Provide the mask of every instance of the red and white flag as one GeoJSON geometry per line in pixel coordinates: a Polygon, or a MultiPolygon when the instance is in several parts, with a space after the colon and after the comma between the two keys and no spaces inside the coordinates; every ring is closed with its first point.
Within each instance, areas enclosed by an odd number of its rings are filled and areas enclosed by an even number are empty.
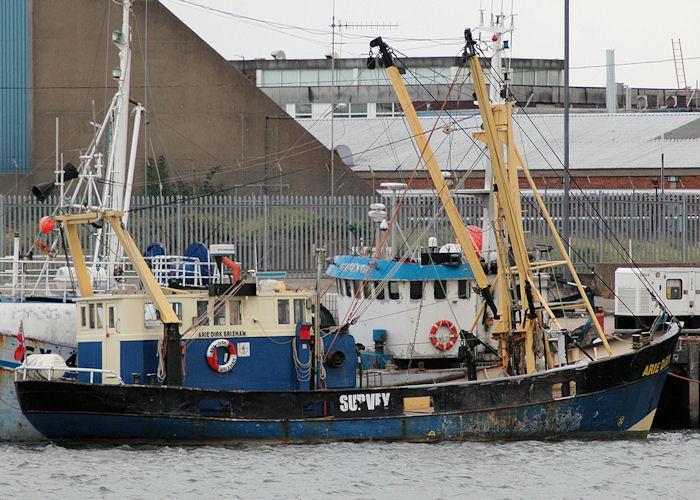
{"type": "Polygon", "coordinates": [[[20,345],[16,348],[14,353],[14,357],[16,361],[23,361],[24,357],[26,354],[27,350],[25,346],[25,340],[22,319],[20,322],[19,329],[17,335],[20,345]]]}

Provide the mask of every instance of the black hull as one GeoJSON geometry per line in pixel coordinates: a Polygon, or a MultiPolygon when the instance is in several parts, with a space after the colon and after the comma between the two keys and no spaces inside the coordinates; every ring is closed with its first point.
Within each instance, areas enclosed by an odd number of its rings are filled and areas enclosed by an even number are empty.
{"type": "Polygon", "coordinates": [[[646,436],[650,428],[679,332],[675,329],[644,348],[630,354],[530,375],[483,381],[365,390],[291,391],[229,391],[174,387],[87,384],[64,381],[17,381],[16,385],[19,401],[25,415],[46,437],[61,441],[83,440],[191,442],[301,442],[339,440],[521,439],[578,437],[601,438],[636,438],[646,436]]]}

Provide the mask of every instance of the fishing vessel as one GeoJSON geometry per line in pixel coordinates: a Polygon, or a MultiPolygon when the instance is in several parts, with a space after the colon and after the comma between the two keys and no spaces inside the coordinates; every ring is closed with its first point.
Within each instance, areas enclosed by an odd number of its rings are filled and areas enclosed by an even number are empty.
{"type": "MultiPolygon", "coordinates": [[[[160,287],[122,223],[123,211],[105,211],[57,217],[68,235],[82,293],[78,303],[78,368],[72,370],[63,366],[19,369],[15,385],[22,411],[44,436],[58,441],[165,442],[215,443],[244,442],[307,442],[337,440],[392,440],[431,441],[444,439],[643,438],[649,431],[681,326],[660,315],[650,332],[637,336],[627,352],[614,356],[584,294],[584,301],[600,336],[600,347],[594,356],[567,347],[568,335],[534,285],[533,271],[566,264],[581,290],[582,286],[560,240],[556,238],[565,259],[557,262],[532,262],[525,248],[517,183],[519,170],[532,182],[507,129],[512,103],[491,106],[472,34],[467,29],[464,59],[472,74],[484,129],[476,136],[488,144],[496,189],[497,278],[489,282],[471,245],[462,245],[483,309],[492,313],[499,363],[489,368],[471,367],[456,379],[426,370],[422,380],[397,380],[365,386],[357,371],[358,347],[352,335],[339,328],[321,329],[319,291],[288,291],[282,282],[252,279],[248,272],[238,276],[224,267],[224,257],[232,261],[235,248],[224,246],[214,252],[218,265],[208,289],[160,287]],[[78,236],[78,227],[99,220],[113,228],[142,282],[145,293],[92,295],[78,236]],[[545,314],[553,321],[553,328],[544,324],[545,314]],[[502,149],[508,151],[509,163],[504,163],[502,149]]],[[[378,59],[388,73],[412,128],[418,121],[389,48],[380,37],[370,44],[379,51],[378,59]]],[[[442,175],[428,163],[431,176],[459,241],[470,241],[442,175]]],[[[432,158],[424,132],[413,130],[422,153],[432,158]]],[[[544,219],[557,234],[539,198],[544,219]]],[[[317,249],[320,275],[322,253],[317,249]]],[[[365,277],[355,292],[364,290],[365,277]]]]}

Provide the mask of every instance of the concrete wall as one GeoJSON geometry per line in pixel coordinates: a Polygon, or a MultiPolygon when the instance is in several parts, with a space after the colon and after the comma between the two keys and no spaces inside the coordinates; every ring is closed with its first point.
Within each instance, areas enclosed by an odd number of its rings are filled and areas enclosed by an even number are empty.
{"type": "MultiPolygon", "coordinates": [[[[286,184],[280,191],[285,194],[326,194],[330,192],[330,177],[327,166],[331,153],[178,19],[156,1],[148,1],[146,26],[146,2],[139,0],[134,5],[132,18],[133,42],[132,100],[146,104],[149,118],[147,153],[149,157],[165,155],[171,178],[188,184],[202,179],[212,166],[222,166],[214,182],[223,185],[286,184]],[[144,58],[148,57],[148,97],[144,91],[144,58]]],[[[112,68],[118,67],[117,50],[109,41],[109,32],[121,28],[121,8],[107,0],[31,0],[33,4],[33,88],[35,128],[31,145],[34,159],[28,184],[54,179],[55,117],[60,119],[61,148],[65,162],[70,161],[77,165],[79,152],[87,147],[93,136],[88,121],[92,115],[93,100],[98,117],[113,93],[112,68]]],[[[336,159],[336,194],[367,194],[370,188],[336,159]]],[[[134,189],[135,194],[143,191],[144,143],[141,135],[134,189]]],[[[269,187],[269,194],[280,192],[279,188],[269,187]]],[[[259,186],[251,189],[260,194],[259,186]]]]}

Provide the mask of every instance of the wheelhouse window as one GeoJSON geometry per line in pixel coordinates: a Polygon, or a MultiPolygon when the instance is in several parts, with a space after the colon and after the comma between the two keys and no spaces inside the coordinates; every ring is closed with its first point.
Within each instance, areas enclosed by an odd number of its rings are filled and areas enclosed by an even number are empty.
{"type": "Polygon", "coordinates": [[[396,300],[400,298],[399,286],[399,282],[395,281],[388,281],[388,286],[389,298],[393,300],[396,300]]]}
{"type": "Polygon", "coordinates": [[[182,320],[182,303],[178,302],[170,302],[170,304],[178,319],[182,320]]]}
{"type": "Polygon", "coordinates": [[[159,312],[153,303],[148,302],[144,304],[144,326],[150,329],[157,328],[161,328],[162,324],[160,320],[160,316],[159,312]]]}
{"type": "Polygon", "coordinates": [[[87,325],[87,319],[86,308],[85,306],[81,306],[81,325],[82,327],[86,327],[87,325]]]}
{"type": "Polygon", "coordinates": [[[222,304],[218,304],[216,309],[213,312],[214,326],[222,326],[226,325],[226,309],[222,304]]]}
{"type": "Polygon", "coordinates": [[[209,320],[207,319],[208,315],[208,301],[197,301],[197,315],[194,321],[198,321],[201,317],[202,319],[200,324],[205,325],[209,325],[209,320]]]}
{"type": "Polygon", "coordinates": [[[682,299],[682,279],[668,279],[666,282],[666,298],[671,300],[682,299]]]}
{"type": "Polygon", "coordinates": [[[467,280],[458,280],[458,298],[463,299],[469,298],[470,296],[471,291],[467,280]]]}
{"type": "Polygon", "coordinates": [[[288,299],[280,299],[276,302],[278,302],[278,324],[290,324],[290,308],[288,299]]]}
{"type": "Polygon", "coordinates": [[[376,281],[375,284],[374,289],[374,293],[375,297],[379,300],[385,300],[384,287],[380,281],[376,281]]]}
{"type": "Polygon", "coordinates": [[[108,328],[113,329],[115,328],[115,322],[116,324],[115,317],[115,310],[114,306],[109,306],[108,309],[108,328]]]}
{"type": "Polygon", "coordinates": [[[364,298],[371,298],[372,292],[371,282],[367,281],[365,281],[363,286],[363,290],[364,298]]]}
{"type": "Polygon", "coordinates": [[[237,300],[231,300],[229,303],[229,323],[232,325],[241,325],[241,301],[237,300]]]}
{"type": "Polygon", "coordinates": [[[445,299],[446,295],[447,280],[435,280],[433,284],[434,284],[434,299],[445,299]]]}
{"type": "Polygon", "coordinates": [[[305,299],[294,299],[294,322],[299,323],[304,321],[305,303],[305,299]]]}
{"type": "Polygon", "coordinates": [[[97,305],[96,303],[96,327],[98,328],[102,328],[103,324],[104,312],[104,307],[102,303],[98,303],[97,305]]]}
{"type": "Polygon", "coordinates": [[[422,299],[423,295],[423,281],[410,281],[410,298],[415,300],[422,299]]]}
{"type": "Polygon", "coordinates": [[[352,296],[355,297],[359,297],[360,296],[359,291],[361,287],[361,281],[359,280],[353,280],[353,285],[352,296]]]}
{"type": "Polygon", "coordinates": [[[89,304],[89,328],[94,330],[95,326],[95,304],[89,304]]]}
{"type": "Polygon", "coordinates": [[[351,280],[344,280],[345,282],[345,294],[347,297],[351,297],[352,296],[351,285],[351,280]]]}

